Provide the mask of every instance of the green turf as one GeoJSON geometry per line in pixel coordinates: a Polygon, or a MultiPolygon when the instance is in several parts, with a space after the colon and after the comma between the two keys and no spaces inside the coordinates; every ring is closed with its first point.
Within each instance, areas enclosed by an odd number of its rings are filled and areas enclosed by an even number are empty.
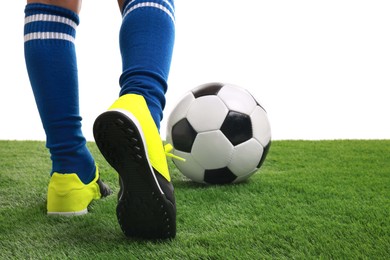
{"type": "MultiPolygon", "coordinates": [[[[204,186],[190,182],[181,176],[174,166],[170,164],[176,190],[177,208],[177,237],[173,241],[163,242],[138,241],[124,238],[118,225],[115,213],[116,195],[91,204],[89,215],[78,217],[49,217],[45,215],[46,192],[50,168],[49,156],[43,142],[23,141],[0,141],[0,259],[16,258],[21,259],[60,259],[69,258],[88,259],[240,259],[289,258],[308,259],[390,259],[390,140],[366,141],[341,140],[337,141],[274,141],[267,159],[261,170],[247,182],[239,185],[215,186],[204,186]]],[[[89,143],[91,150],[100,165],[102,177],[114,190],[118,191],[117,175],[102,158],[94,143],[89,143]]]]}

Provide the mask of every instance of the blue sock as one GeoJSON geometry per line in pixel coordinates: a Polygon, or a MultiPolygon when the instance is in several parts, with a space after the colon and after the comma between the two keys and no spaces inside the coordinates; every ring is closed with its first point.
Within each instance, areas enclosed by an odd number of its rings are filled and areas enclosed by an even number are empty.
{"type": "Polygon", "coordinates": [[[158,128],[162,119],[165,102],[165,94],[167,90],[167,82],[171,61],[174,42],[175,27],[174,16],[174,7],[173,0],[129,0],[125,2],[122,12],[123,19],[120,31],[120,46],[123,68],[123,72],[120,78],[120,84],[121,88],[120,95],[132,93],[141,95],[145,98],[153,118],[158,128]]]}
{"type": "Polygon", "coordinates": [[[52,163],[52,172],[65,173],[76,173],[83,183],[88,183],[95,177],[95,163],[86,145],[86,141],[81,130],[81,119],[79,112],[78,79],[77,65],[74,41],[76,32],[76,28],[79,23],[78,15],[70,10],[50,5],[40,4],[28,4],[25,9],[24,43],[25,53],[25,59],[30,81],[47,139],[45,144],[50,151],[52,163]]]}

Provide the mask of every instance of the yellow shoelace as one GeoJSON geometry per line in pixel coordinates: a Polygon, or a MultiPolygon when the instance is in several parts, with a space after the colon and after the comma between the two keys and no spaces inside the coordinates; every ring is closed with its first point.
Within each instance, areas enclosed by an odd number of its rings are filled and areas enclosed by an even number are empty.
{"type": "Polygon", "coordinates": [[[185,162],[187,160],[183,158],[173,154],[173,153],[170,152],[173,150],[173,146],[169,143],[166,143],[168,144],[164,145],[164,149],[166,156],[172,158],[185,162]]]}

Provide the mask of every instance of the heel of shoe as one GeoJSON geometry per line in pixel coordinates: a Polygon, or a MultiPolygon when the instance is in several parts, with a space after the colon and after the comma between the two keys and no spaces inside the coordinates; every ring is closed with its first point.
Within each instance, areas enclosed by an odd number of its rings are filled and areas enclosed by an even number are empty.
{"type": "Polygon", "coordinates": [[[95,199],[99,199],[101,196],[98,185],[94,179],[90,184],[86,185],[82,183],[76,174],[64,174],[54,173],[51,178],[48,189],[47,202],[47,215],[82,215],[88,213],[87,208],[91,201],[95,199]]]}

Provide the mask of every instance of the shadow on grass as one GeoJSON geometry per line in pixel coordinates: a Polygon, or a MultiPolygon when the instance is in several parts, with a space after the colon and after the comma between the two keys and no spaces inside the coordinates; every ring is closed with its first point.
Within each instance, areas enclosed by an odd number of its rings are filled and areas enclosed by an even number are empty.
{"type": "Polygon", "coordinates": [[[182,179],[178,180],[174,178],[172,182],[176,190],[177,189],[181,189],[198,190],[196,189],[204,190],[218,188],[227,188],[236,187],[244,185],[246,185],[252,181],[249,179],[243,181],[238,183],[222,184],[211,184],[195,182],[188,179],[182,179]]]}

